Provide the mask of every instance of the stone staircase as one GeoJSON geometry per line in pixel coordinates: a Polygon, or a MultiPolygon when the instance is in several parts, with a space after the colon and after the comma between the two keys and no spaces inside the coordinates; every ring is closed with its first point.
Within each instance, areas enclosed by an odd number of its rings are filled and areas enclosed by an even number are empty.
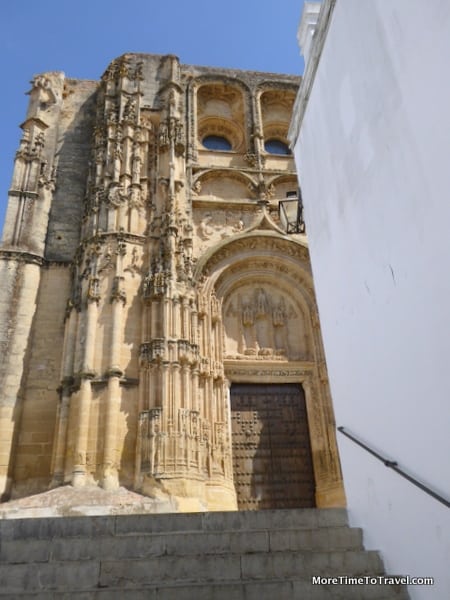
{"type": "Polygon", "coordinates": [[[66,599],[81,600],[277,600],[403,600],[408,598],[405,587],[392,585],[312,585],[312,576],[376,576],[384,573],[382,562],[377,552],[363,550],[361,530],[348,528],[345,509],[301,509],[239,512],[16,519],[0,520],[0,598],[66,599]]]}

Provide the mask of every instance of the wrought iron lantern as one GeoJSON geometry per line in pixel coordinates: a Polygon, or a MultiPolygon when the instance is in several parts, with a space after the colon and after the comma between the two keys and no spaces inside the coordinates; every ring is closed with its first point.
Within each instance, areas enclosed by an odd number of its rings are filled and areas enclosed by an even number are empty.
{"type": "Polygon", "coordinates": [[[285,200],[279,200],[279,215],[281,226],[286,232],[288,234],[305,233],[305,225],[303,217],[303,206],[300,188],[298,191],[291,192],[287,192],[285,200]]]}

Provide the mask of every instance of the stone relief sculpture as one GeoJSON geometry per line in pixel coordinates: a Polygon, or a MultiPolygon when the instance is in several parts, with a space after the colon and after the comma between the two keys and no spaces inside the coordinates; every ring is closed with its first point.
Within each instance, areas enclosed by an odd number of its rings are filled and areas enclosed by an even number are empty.
{"type": "Polygon", "coordinates": [[[236,291],[226,303],[225,314],[226,358],[250,359],[291,360],[304,359],[308,353],[304,322],[302,316],[285,295],[275,290],[273,286],[259,286],[251,289],[248,285],[236,291]]]}
{"type": "Polygon", "coordinates": [[[250,224],[254,218],[253,214],[245,210],[227,210],[226,212],[222,209],[212,209],[207,211],[201,210],[194,212],[194,222],[196,226],[197,235],[194,239],[194,247],[196,252],[200,254],[213,244],[234,235],[242,233],[250,224]]]}
{"type": "Polygon", "coordinates": [[[212,217],[210,213],[207,213],[204,217],[200,223],[199,228],[199,235],[202,239],[206,240],[210,239],[214,232],[214,230],[212,226],[211,228],[212,217]]]}

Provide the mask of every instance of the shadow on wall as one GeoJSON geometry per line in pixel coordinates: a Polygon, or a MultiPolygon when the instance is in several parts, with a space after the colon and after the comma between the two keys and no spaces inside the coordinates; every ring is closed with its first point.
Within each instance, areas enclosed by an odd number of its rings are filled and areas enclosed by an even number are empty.
{"type": "Polygon", "coordinates": [[[72,261],[80,240],[81,226],[84,207],[84,200],[88,178],[89,161],[85,159],[90,154],[92,142],[97,94],[97,85],[92,90],[93,82],[71,81],[70,84],[78,87],[87,86],[87,93],[92,89],[86,100],[78,106],[70,106],[71,98],[78,97],[78,93],[65,98],[65,110],[62,116],[60,128],[67,127],[64,137],[64,142],[57,152],[57,173],[56,188],[50,212],[46,246],[46,259],[58,261],[72,261]],[[75,110],[74,116],[71,121],[68,115],[72,115],[75,110]]]}

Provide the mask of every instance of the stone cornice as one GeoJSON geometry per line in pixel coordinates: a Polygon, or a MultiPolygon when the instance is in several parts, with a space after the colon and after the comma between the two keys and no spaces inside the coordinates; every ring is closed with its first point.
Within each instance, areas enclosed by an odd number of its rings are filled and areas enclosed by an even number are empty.
{"type": "Polygon", "coordinates": [[[31,117],[27,119],[20,125],[20,128],[24,130],[28,128],[30,125],[34,124],[38,126],[42,129],[44,130],[48,128],[50,126],[38,117],[31,117]]]}
{"type": "MultiPolygon", "coordinates": [[[[276,168],[272,169],[264,168],[260,169],[255,167],[229,166],[202,166],[199,162],[191,164],[197,177],[199,177],[208,173],[215,174],[219,171],[238,174],[259,174],[261,171],[263,174],[278,175],[297,175],[295,167],[288,169],[282,169],[276,168]]],[[[293,160],[293,155],[277,155],[265,154],[265,158],[272,158],[284,160],[286,163],[293,160]]],[[[226,154],[234,154],[239,156],[242,154],[230,152],[226,154]]],[[[203,152],[201,149],[199,153],[203,152]]]]}
{"type": "Polygon", "coordinates": [[[0,260],[13,260],[23,262],[30,264],[35,264],[41,266],[45,264],[45,259],[41,256],[36,254],[21,250],[17,249],[0,249],[0,260]]]}
{"type": "Polygon", "coordinates": [[[68,268],[72,263],[72,261],[66,261],[48,260],[41,256],[30,252],[18,249],[0,249],[0,260],[12,260],[45,267],[58,266],[68,268]]]}
{"type": "Polygon", "coordinates": [[[142,246],[145,242],[146,237],[143,235],[134,234],[120,231],[120,232],[115,231],[113,232],[99,232],[88,237],[86,237],[81,241],[81,245],[90,243],[91,242],[97,242],[101,240],[118,239],[119,241],[138,244],[142,246]]]}
{"type": "Polygon", "coordinates": [[[20,197],[28,197],[32,199],[34,198],[38,198],[40,193],[28,190],[24,190],[10,189],[8,193],[9,196],[20,197]]]}

